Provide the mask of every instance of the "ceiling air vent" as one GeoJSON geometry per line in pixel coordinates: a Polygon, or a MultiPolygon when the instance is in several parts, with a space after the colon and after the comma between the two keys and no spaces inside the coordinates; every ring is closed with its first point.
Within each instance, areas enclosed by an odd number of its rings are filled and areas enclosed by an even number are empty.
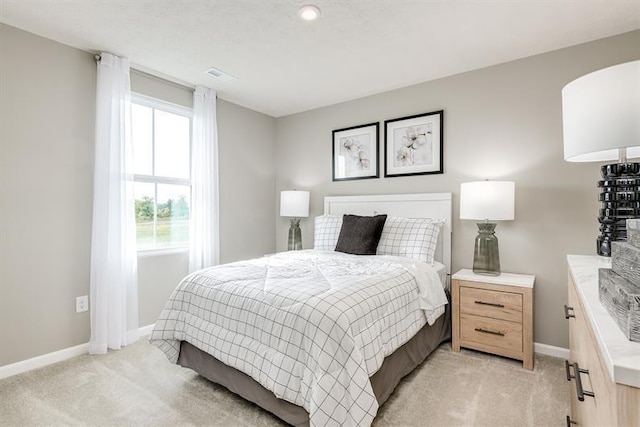
{"type": "Polygon", "coordinates": [[[211,67],[204,71],[204,72],[209,75],[217,79],[223,80],[226,81],[235,81],[238,79],[237,78],[226,73],[216,68],[212,67],[211,67]]]}

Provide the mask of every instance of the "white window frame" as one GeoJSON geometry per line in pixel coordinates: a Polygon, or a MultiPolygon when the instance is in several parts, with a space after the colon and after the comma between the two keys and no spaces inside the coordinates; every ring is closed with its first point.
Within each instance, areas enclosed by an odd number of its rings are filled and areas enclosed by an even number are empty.
{"type": "MultiPolygon", "coordinates": [[[[131,101],[132,103],[188,117],[190,125],[189,128],[189,159],[191,159],[192,141],[192,130],[193,110],[183,106],[148,96],[138,93],[132,92],[131,101]]],[[[134,174],[134,182],[150,183],[155,184],[165,184],[184,185],[189,187],[191,194],[191,179],[184,179],[141,174],[134,174]]],[[[137,249],[138,257],[143,257],[176,253],[183,253],[189,251],[189,243],[185,246],[179,246],[167,248],[155,248],[137,249]]],[[[157,185],[154,188],[154,241],[156,232],[155,225],[157,222],[157,185]]],[[[155,127],[152,125],[152,160],[155,156],[155,127]]],[[[152,174],[155,173],[155,162],[152,161],[152,174]]],[[[191,175],[191,163],[189,166],[189,172],[191,175]]],[[[152,114],[152,124],[155,117],[152,114]]]]}

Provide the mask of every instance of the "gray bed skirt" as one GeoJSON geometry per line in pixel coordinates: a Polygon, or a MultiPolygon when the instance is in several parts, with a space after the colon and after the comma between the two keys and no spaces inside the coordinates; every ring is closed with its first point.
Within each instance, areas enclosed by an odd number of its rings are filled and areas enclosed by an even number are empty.
{"type": "MultiPolygon", "coordinates": [[[[181,344],[178,364],[191,369],[213,382],[221,385],[233,392],[272,413],[286,422],[295,426],[309,426],[309,414],[304,408],[278,398],[270,391],[263,387],[249,376],[244,373],[226,365],[207,353],[199,349],[184,340],[181,344]]],[[[370,379],[374,393],[380,406],[386,401],[402,378],[412,371],[425,360],[428,355],[432,352],[442,343],[451,339],[451,321],[450,304],[447,304],[445,314],[439,318],[432,326],[426,325],[410,340],[385,359],[381,367],[370,379]]]]}

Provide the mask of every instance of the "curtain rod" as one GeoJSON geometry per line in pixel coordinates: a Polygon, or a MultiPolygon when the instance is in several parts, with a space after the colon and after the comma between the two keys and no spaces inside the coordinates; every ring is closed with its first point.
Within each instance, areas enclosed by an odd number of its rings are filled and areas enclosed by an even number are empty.
{"type": "MultiPolygon", "coordinates": [[[[196,87],[184,84],[183,84],[170,80],[157,76],[151,73],[147,72],[131,67],[130,71],[146,77],[150,78],[166,83],[173,85],[182,89],[186,89],[190,91],[194,91],[196,87]]],[[[101,55],[97,54],[94,54],[94,58],[97,63],[101,60],[101,55]]]]}

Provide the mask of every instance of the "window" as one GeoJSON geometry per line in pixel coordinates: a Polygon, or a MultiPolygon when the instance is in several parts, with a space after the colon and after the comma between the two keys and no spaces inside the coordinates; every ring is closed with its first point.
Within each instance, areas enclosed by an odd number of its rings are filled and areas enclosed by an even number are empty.
{"type": "Polygon", "coordinates": [[[135,95],[132,101],[132,134],[134,165],[134,174],[135,208],[138,250],[146,250],[188,247],[189,241],[190,188],[190,170],[191,110],[151,98],[135,95]]]}

